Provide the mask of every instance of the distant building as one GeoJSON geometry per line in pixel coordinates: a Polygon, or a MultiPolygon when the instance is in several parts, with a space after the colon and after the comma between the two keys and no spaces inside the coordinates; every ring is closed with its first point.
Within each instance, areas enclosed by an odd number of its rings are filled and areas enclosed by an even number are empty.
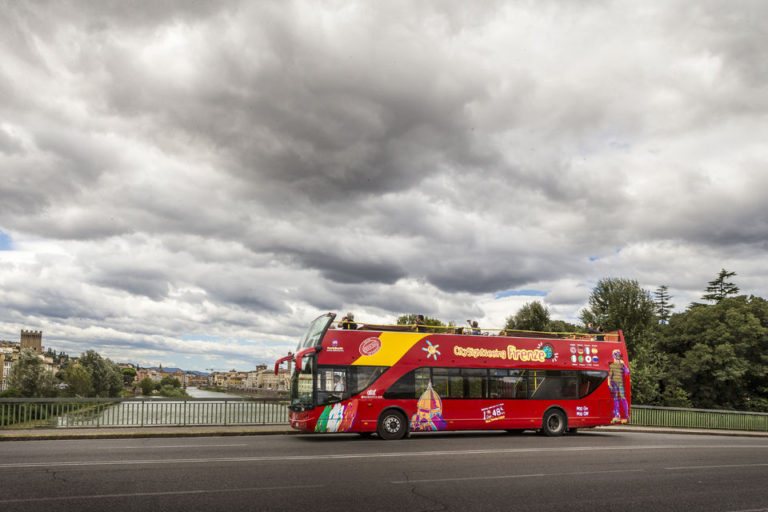
{"type": "Polygon", "coordinates": [[[35,352],[36,354],[41,355],[43,354],[42,339],[42,331],[31,331],[21,330],[21,334],[20,347],[22,350],[26,348],[31,350],[35,352]]]}

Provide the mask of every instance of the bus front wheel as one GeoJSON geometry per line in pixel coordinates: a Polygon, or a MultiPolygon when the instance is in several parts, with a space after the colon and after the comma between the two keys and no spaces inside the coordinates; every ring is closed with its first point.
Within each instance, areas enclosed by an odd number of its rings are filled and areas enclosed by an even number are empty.
{"type": "Polygon", "coordinates": [[[542,432],[548,436],[561,436],[567,429],[567,418],[563,411],[556,409],[551,409],[545,413],[542,423],[542,432]]]}
{"type": "Polygon", "coordinates": [[[388,410],[379,419],[377,430],[379,437],[385,440],[396,440],[404,438],[407,434],[408,425],[405,416],[401,413],[395,410],[388,410]]]}

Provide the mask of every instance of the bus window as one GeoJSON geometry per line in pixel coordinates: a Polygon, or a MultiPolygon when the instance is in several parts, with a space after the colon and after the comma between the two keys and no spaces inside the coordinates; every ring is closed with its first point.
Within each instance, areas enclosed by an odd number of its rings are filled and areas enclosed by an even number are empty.
{"type": "Polygon", "coordinates": [[[525,370],[489,369],[488,394],[489,398],[506,398],[510,399],[519,398],[527,398],[527,385],[525,375],[525,370]]]}
{"type": "Polygon", "coordinates": [[[462,375],[464,379],[465,388],[464,393],[465,398],[484,398],[487,394],[487,370],[483,369],[462,369],[462,375]]]}
{"type": "Polygon", "coordinates": [[[587,396],[600,386],[607,376],[607,372],[603,371],[581,371],[579,394],[579,397],[582,398],[587,396]]]}
{"type": "Polygon", "coordinates": [[[550,374],[545,370],[530,370],[528,373],[528,382],[530,393],[529,397],[532,399],[548,399],[559,398],[560,382],[560,371],[555,371],[550,374]]]}
{"type": "Polygon", "coordinates": [[[510,398],[524,399],[528,397],[528,384],[526,376],[526,370],[513,370],[508,371],[510,375],[506,378],[510,385],[511,396],[508,397],[510,398]]]}
{"type": "Polygon", "coordinates": [[[348,391],[346,367],[337,367],[319,366],[317,372],[317,396],[318,404],[327,404],[337,402],[347,398],[350,396],[348,391]]]}
{"type": "Polygon", "coordinates": [[[401,377],[384,392],[383,397],[387,399],[410,399],[414,398],[415,380],[415,370],[412,370],[401,377]]]}
{"type": "Polygon", "coordinates": [[[432,383],[434,391],[443,399],[450,398],[464,398],[464,388],[463,379],[461,375],[461,369],[457,368],[432,368],[432,383]]]}
{"type": "Polygon", "coordinates": [[[561,386],[561,397],[565,399],[574,399],[578,398],[579,384],[579,372],[575,371],[562,371],[560,384],[561,386]]]}
{"type": "Polygon", "coordinates": [[[464,398],[465,396],[464,381],[461,370],[457,368],[447,368],[449,387],[449,392],[446,398],[464,398]]]}
{"type": "Polygon", "coordinates": [[[350,396],[358,394],[373,384],[389,367],[367,366],[352,366],[348,368],[350,396]]]}
{"type": "Polygon", "coordinates": [[[431,372],[429,368],[421,368],[414,370],[415,376],[415,392],[411,398],[418,398],[427,390],[428,386],[431,381],[431,372]]]}

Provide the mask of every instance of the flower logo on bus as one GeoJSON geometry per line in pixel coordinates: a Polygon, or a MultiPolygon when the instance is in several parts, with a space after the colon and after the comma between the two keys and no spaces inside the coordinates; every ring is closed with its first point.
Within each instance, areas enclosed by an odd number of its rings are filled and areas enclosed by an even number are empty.
{"type": "Polygon", "coordinates": [[[428,340],[426,340],[427,346],[421,349],[427,353],[427,359],[433,357],[435,361],[438,359],[437,355],[441,355],[441,353],[438,349],[440,345],[434,345],[428,340]]]}

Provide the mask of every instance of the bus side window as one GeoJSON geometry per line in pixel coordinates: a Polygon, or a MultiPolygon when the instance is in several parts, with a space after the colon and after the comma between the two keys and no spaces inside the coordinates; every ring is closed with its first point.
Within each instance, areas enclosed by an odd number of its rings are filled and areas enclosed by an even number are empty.
{"type": "Polygon", "coordinates": [[[583,398],[596,390],[603,382],[607,377],[608,373],[604,371],[582,371],[580,377],[580,383],[579,398],[583,398]]]}
{"type": "Polygon", "coordinates": [[[321,404],[334,403],[349,398],[346,369],[342,367],[321,367],[318,367],[317,381],[318,401],[321,404]]]}

